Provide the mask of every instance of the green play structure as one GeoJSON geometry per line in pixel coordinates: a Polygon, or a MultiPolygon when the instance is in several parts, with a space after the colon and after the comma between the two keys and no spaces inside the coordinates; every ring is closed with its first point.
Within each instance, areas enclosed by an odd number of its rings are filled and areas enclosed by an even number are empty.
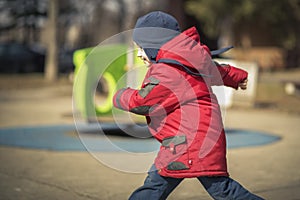
{"type": "Polygon", "coordinates": [[[123,87],[132,86],[132,82],[134,81],[136,85],[140,85],[146,71],[146,67],[136,56],[137,51],[125,44],[111,44],[109,45],[103,45],[95,47],[82,49],[75,51],[73,56],[73,60],[75,67],[75,73],[73,91],[73,107],[75,114],[78,114],[86,120],[94,119],[100,116],[107,116],[112,115],[112,110],[113,106],[112,101],[113,96],[116,90],[123,87]]]}

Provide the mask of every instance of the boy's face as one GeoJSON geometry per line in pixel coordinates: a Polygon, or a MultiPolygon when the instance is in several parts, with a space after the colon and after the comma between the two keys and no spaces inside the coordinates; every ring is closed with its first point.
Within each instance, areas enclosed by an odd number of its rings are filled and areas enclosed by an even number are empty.
{"type": "Polygon", "coordinates": [[[151,63],[151,62],[145,52],[142,48],[138,46],[138,50],[137,57],[138,57],[143,60],[144,63],[148,65],[152,64],[151,63]]]}

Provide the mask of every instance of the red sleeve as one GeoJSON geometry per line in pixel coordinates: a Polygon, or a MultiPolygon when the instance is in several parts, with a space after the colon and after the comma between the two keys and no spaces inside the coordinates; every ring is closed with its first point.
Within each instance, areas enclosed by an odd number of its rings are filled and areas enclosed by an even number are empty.
{"type": "Polygon", "coordinates": [[[130,105],[129,104],[130,100],[134,94],[135,96],[136,94],[136,90],[129,88],[124,88],[117,91],[113,98],[113,105],[117,108],[127,111],[131,110],[130,109],[130,105]]]}
{"type": "Polygon", "coordinates": [[[151,76],[149,82],[146,82],[140,90],[137,90],[129,88],[119,90],[113,97],[113,102],[114,106],[118,108],[123,110],[132,112],[136,114],[148,116],[159,115],[170,112],[179,106],[178,100],[175,94],[169,89],[164,86],[168,83],[161,83],[158,77],[151,76]]]}
{"type": "Polygon", "coordinates": [[[238,84],[248,78],[248,73],[245,71],[241,69],[234,67],[230,65],[221,65],[217,63],[216,62],[217,70],[214,71],[217,71],[219,73],[222,79],[222,80],[213,79],[212,81],[212,85],[223,85],[237,89],[238,89],[238,84]]]}

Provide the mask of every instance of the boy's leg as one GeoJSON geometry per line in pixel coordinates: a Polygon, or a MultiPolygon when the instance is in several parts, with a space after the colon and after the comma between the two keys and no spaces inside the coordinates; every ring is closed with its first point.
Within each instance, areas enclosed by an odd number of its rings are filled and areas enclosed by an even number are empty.
{"type": "Polygon", "coordinates": [[[262,200],[264,199],[253,194],[247,190],[237,182],[234,180],[228,177],[198,177],[198,179],[213,199],[218,200],[230,199],[231,200],[262,200]]]}
{"type": "Polygon", "coordinates": [[[166,177],[163,177],[158,174],[156,169],[153,164],[150,170],[149,169],[148,175],[144,182],[144,185],[139,188],[133,192],[131,196],[130,195],[129,200],[162,200],[166,199],[171,192],[178,186],[183,179],[179,179],[166,177]]]}

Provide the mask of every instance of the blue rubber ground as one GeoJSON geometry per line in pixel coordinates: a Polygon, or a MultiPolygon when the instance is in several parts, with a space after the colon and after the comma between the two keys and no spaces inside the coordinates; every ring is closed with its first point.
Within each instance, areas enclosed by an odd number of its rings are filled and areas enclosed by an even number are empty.
{"type": "MultiPolygon", "coordinates": [[[[159,143],[153,139],[138,139],[130,137],[126,137],[115,133],[120,133],[120,130],[116,126],[108,124],[100,125],[105,132],[107,132],[106,137],[95,130],[96,126],[87,126],[79,128],[80,130],[84,130],[85,133],[81,133],[79,138],[75,125],[38,126],[30,127],[26,127],[4,128],[0,129],[0,145],[36,149],[41,149],[57,151],[87,151],[87,147],[89,151],[110,152],[120,152],[124,151],[135,152],[150,152],[155,151],[159,148],[159,143]]],[[[239,148],[244,147],[265,145],[279,140],[280,138],[271,134],[248,130],[226,129],[227,144],[228,148],[239,148]]]]}

